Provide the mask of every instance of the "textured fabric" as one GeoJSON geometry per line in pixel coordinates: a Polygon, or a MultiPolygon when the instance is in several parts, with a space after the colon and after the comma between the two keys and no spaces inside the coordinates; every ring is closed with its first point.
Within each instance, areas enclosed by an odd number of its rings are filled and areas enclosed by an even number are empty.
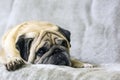
{"type": "Polygon", "coordinates": [[[84,68],[78,69],[67,67],[63,67],[48,65],[28,65],[25,67],[19,70],[12,72],[10,72],[6,71],[3,65],[0,66],[0,80],[53,80],[120,80],[120,68],[119,70],[120,65],[115,65],[115,63],[119,63],[120,63],[120,10],[120,0],[8,0],[1,0],[0,5],[0,39],[3,34],[6,31],[10,28],[25,21],[38,20],[44,21],[48,21],[58,25],[66,29],[70,30],[71,34],[71,55],[83,61],[99,64],[102,63],[114,63],[111,67],[111,65],[104,65],[103,67],[97,68],[90,68],[92,69],[84,68]]]}
{"type": "Polygon", "coordinates": [[[59,66],[47,65],[28,65],[25,67],[19,70],[12,72],[10,72],[6,71],[4,66],[2,65],[0,65],[0,71],[1,75],[0,76],[0,80],[120,80],[120,68],[119,70],[120,64],[119,66],[118,64],[113,66],[109,65],[105,65],[107,66],[105,67],[110,66],[112,67],[110,68],[105,68],[107,69],[100,67],[102,68],[76,68],[78,69],[63,66],[59,66]],[[114,68],[115,66],[115,70],[114,68]]]}
{"type": "Polygon", "coordinates": [[[1,37],[3,34],[6,28],[8,21],[11,11],[13,3],[13,0],[8,0],[10,1],[6,0],[3,1],[1,0],[0,5],[0,40],[1,38],[1,37]],[[3,9],[3,7],[4,7],[4,8],[3,9]]]}

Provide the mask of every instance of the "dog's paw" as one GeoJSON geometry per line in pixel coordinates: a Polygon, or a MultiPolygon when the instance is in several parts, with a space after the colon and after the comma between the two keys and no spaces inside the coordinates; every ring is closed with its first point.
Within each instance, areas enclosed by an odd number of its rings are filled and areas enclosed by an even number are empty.
{"type": "Polygon", "coordinates": [[[82,66],[82,68],[93,68],[94,66],[93,65],[88,63],[84,63],[82,66]]]}
{"type": "Polygon", "coordinates": [[[13,58],[11,59],[10,59],[8,63],[5,64],[7,70],[9,71],[13,71],[20,68],[25,64],[24,60],[17,58],[13,58]]]}

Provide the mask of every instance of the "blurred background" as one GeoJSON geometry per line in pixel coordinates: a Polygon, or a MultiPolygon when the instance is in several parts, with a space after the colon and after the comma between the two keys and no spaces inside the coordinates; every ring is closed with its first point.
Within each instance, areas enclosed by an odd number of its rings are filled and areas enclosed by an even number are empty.
{"type": "Polygon", "coordinates": [[[0,37],[10,28],[25,21],[36,21],[34,20],[41,21],[48,21],[52,23],[56,24],[70,31],[71,33],[71,55],[82,61],[86,62],[97,63],[95,64],[104,63],[119,63],[120,61],[120,0],[1,0],[0,5],[0,37]]]}

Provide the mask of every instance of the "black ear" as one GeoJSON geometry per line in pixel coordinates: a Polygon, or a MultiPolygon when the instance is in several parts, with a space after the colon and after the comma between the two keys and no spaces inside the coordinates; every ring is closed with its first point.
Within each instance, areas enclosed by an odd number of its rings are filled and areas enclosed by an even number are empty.
{"type": "Polygon", "coordinates": [[[16,44],[16,47],[19,51],[22,58],[27,61],[28,59],[29,54],[30,50],[30,47],[33,40],[33,38],[25,38],[23,34],[22,36],[20,36],[16,44]]]}
{"type": "Polygon", "coordinates": [[[59,28],[59,32],[65,36],[70,43],[71,39],[70,41],[70,35],[71,35],[70,31],[64,29],[60,27],[59,28]]]}

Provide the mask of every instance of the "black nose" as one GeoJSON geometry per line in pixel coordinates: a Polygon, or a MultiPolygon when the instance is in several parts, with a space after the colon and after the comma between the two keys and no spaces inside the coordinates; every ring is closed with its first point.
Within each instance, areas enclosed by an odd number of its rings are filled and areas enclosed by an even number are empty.
{"type": "Polygon", "coordinates": [[[54,51],[54,53],[62,52],[62,50],[58,48],[55,48],[54,51]]]}

